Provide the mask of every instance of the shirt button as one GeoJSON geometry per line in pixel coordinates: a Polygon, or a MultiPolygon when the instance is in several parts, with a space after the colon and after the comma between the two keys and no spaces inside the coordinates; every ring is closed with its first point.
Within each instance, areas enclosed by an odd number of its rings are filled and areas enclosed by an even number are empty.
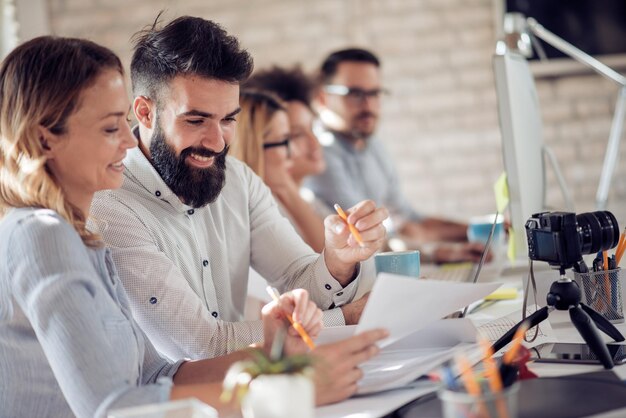
{"type": "Polygon", "coordinates": [[[209,263],[208,260],[203,260],[202,264],[203,264],[204,267],[207,267],[209,263]]]}
{"type": "Polygon", "coordinates": [[[330,284],[325,284],[325,288],[328,290],[331,290],[332,288],[330,284]]]}
{"type": "Polygon", "coordinates": [[[157,302],[157,298],[155,297],[151,297],[149,301],[152,304],[156,304],[157,302]]]}
{"type": "Polygon", "coordinates": [[[343,294],[343,292],[340,292],[335,295],[337,296],[342,296],[343,294]]]}
{"type": "Polygon", "coordinates": [[[161,196],[161,192],[157,190],[155,193],[156,196],[159,197],[161,196]]]}
{"type": "Polygon", "coordinates": [[[187,211],[188,215],[193,215],[194,213],[194,209],[191,209],[187,211]]]}
{"type": "Polygon", "coordinates": [[[218,314],[215,310],[213,313],[212,311],[212,316],[216,318],[218,317],[218,314]]]}

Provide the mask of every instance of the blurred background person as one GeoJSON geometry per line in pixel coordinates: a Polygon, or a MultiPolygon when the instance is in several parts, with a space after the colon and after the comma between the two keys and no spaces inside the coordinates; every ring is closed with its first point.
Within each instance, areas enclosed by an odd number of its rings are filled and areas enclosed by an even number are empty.
{"type": "MultiPolygon", "coordinates": [[[[306,243],[319,253],[324,249],[324,221],[308,202],[301,197],[297,177],[301,181],[305,172],[318,170],[323,167],[323,160],[303,156],[309,149],[308,142],[317,142],[315,138],[310,139],[306,128],[301,125],[297,126],[299,139],[294,140],[287,106],[277,97],[271,93],[258,90],[244,89],[240,95],[241,112],[238,116],[236,140],[231,147],[231,155],[246,163],[260,177],[270,189],[278,204],[281,212],[288,218],[306,243]]],[[[319,154],[319,150],[313,150],[312,155],[319,154]]],[[[303,107],[303,109],[310,113],[310,109],[303,107]]],[[[295,108],[301,107],[299,102],[295,108]]]]}
{"type": "Polygon", "coordinates": [[[401,191],[399,178],[392,160],[381,142],[374,134],[378,125],[382,96],[387,92],[382,85],[379,60],[370,50],[351,48],[332,52],[322,63],[319,73],[319,84],[315,101],[319,109],[320,117],[324,130],[324,152],[327,168],[324,172],[307,179],[305,185],[327,204],[337,203],[348,207],[363,199],[370,199],[389,210],[391,222],[390,236],[400,238],[404,247],[421,249],[425,259],[439,262],[478,261],[484,247],[482,243],[466,243],[467,225],[447,219],[425,216],[415,211],[401,191]]]}
{"type": "Polygon", "coordinates": [[[275,66],[255,72],[249,80],[245,83],[244,88],[268,91],[278,96],[283,102],[286,108],[289,120],[291,136],[290,137],[291,159],[293,163],[288,171],[300,189],[301,196],[310,203],[319,215],[324,217],[333,212],[333,208],[317,198],[311,190],[302,187],[305,178],[323,173],[326,168],[322,147],[315,134],[313,128],[316,117],[311,105],[314,82],[299,66],[288,68],[275,66]]]}

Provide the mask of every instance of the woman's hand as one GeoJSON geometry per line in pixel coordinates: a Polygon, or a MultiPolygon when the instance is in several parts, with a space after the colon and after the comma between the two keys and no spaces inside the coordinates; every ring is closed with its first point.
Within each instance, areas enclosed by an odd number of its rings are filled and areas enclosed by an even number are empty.
{"type": "Polygon", "coordinates": [[[318,336],[323,326],[322,321],[322,313],[315,303],[310,301],[308,292],[303,289],[295,289],[280,296],[278,302],[274,301],[264,306],[262,312],[264,331],[264,341],[263,348],[268,355],[279,328],[288,327],[287,334],[283,351],[285,355],[304,353],[308,351],[307,345],[300,335],[287,319],[287,315],[291,315],[293,320],[301,325],[304,330],[313,341],[318,336]]]}

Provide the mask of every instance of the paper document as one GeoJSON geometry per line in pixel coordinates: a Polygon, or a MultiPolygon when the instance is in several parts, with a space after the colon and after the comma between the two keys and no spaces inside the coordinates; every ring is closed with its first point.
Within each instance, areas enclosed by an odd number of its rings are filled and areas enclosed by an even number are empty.
{"type": "Polygon", "coordinates": [[[375,283],[356,330],[358,332],[379,328],[386,328],[391,335],[378,344],[382,347],[391,344],[458,310],[462,309],[469,304],[490,294],[502,284],[498,283],[460,283],[410,278],[385,273],[381,273],[375,283]]]}
{"type": "MultiPolygon", "coordinates": [[[[458,350],[469,350],[476,346],[476,340],[477,330],[469,319],[448,319],[437,321],[410,335],[383,348],[377,356],[364,363],[360,367],[365,376],[358,382],[358,394],[364,394],[378,392],[407,386],[420,377],[435,369],[445,362],[451,359],[458,350]]],[[[335,342],[353,336],[356,329],[355,325],[344,327],[334,327],[323,329],[316,340],[316,344],[325,344],[335,342]]]]}

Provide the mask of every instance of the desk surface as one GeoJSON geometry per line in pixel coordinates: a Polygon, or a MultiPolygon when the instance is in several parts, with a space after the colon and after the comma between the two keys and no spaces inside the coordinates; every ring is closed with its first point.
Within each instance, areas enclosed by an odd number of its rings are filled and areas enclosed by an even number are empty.
{"type": "MultiPolygon", "coordinates": [[[[544,363],[530,363],[529,368],[541,377],[553,377],[592,372],[600,372],[604,370],[601,365],[587,365],[544,363]]],[[[551,312],[548,319],[558,340],[562,342],[584,342],[571,322],[567,311],[555,311],[551,312]]],[[[478,325],[505,316],[521,309],[521,296],[518,300],[500,301],[472,315],[472,320],[478,325]]],[[[424,397],[424,401],[419,400],[408,406],[399,409],[394,416],[407,417],[440,417],[441,412],[437,401],[432,401],[433,395],[429,397],[424,397]]],[[[544,304],[546,289],[554,279],[554,272],[546,272],[539,279],[537,296],[544,304]]],[[[605,418],[622,417],[626,416],[626,409],[620,409],[596,416],[605,418]]],[[[626,365],[614,367],[613,372],[622,380],[626,380],[626,365]]],[[[520,284],[520,277],[506,277],[503,281],[508,284],[520,284]]],[[[626,323],[614,324],[626,336],[626,323]]],[[[607,335],[601,334],[607,342],[612,341],[607,335]]]]}
{"type": "MultiPolygon", "coordinates": [[[[338,404],[316,409],[316,417],[355,417],[364,418],[385,416],[396,410],[398,405],[406,404],[433,391],[418,383],[415,387],[382,393],[377,395],[360,398],[353,398],[338,404]]],[[[530,365],[532,371],[543,377],[559,376],[605,370],[601,366],[565,364],[534,363],[530,365]]],[[[515,300],[500,301],[469,316],[478,325],[505,316],[521,309],[522,301],[521,297],[515,300]]],[[[570,321],[568,311],[553,311],[548,318],[558,340],[562,342],[582,342],[582,339],[570,321]]],[[[538,299],[545,300],[546,289],[556,277],[554,272],[548,271],[538,278],[538,299]]],[[[512,276],[495,278],[495,281],[522,287],[522,276],[518,273],[512,276]]],[[[621,380],[626,379],[626,365],[615,367],[614,371],[621,380]]],[[[626,323],[616,324],[619,331],[626,335],[626,323]]],[[[626,416],[626,413],[614,411],[617,415],[608,415],[606,416],[626,416]]],[[[622,286],[622,291],[626,293],[626,286],[622,286]]],[[[609,337],[604,336],[607,342],[611,341],[609,337]]],[[[622,300],[626,300],[625,294],[622,300]]]]}

